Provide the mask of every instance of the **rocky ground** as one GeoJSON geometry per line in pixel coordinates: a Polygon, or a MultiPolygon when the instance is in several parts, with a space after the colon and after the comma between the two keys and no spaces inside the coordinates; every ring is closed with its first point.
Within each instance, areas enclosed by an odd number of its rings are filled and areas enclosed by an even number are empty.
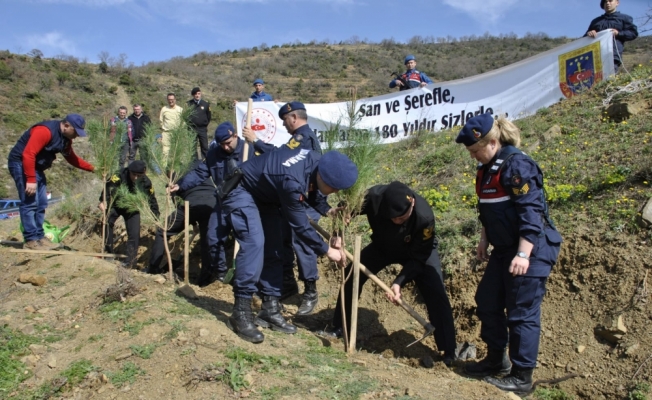
{"type": "MultiPolygon", "coordinates": [[[[461,360],[452,370],[445,367],[431,337],[411,347],[404,347],[422,334],[420,326],[404,312],[386,301],[381,290],[368,283],[361,298],[357,353],[345,355],[342,342],[330,342],[312,333],[325,327],[331,318],[338,289],[339,272],[321,264],[320,301],[317,311],[309,317],[295,318],[299,296],[286,300],[287,316],[300,327],[298,334],[287,335],[265,330],[266,340],[259,346],[242,341],[225,324],[233,306],[230,287],[217,282],[202,290],[192,285],[192,293],[181,294],[178,285],[134,270],[119,278],[115,262],[81,255],[41,255],[14,253],[6,246],[0,249],[0,324],[35,339],[28,352],[14,356],[25,364],[26,380],[13,393],[0,393],[0,398],[29,398],[45,384],[61,388],[51,398],[102,399],[204,399],[241,398],[264,399],[498,399],[511,397],[487,384],[468,378],[461,373],[461,360]],[[133,293],[122,302],[104,303],[104,294],[120,278],[133,286],[133,293]],[[93,366],[80,382],[61,384],[60,375],[81,359],[93,366]]],[[[621,234],[609,236],[579,224],[574,232],[566,232],[560,260],[550,278],[543,310],[543,330],[536,379],[543,380],[574,376],[556,385],[542,383],[539,388],[556,388],[577,399],[626,399],[634,382],[649,382],[652,368],[652,312],[646,274],[652,265],[649,238],[621,234]]],[[[476,343],[480,358],[484,353],[474,312],[473,294],[483,269],[473,272],[470,266],[446,278],[454,309],[459,342],[476,343]]],[[[95,251],[100,248],[98,235],[75,232],[65,239],[66,244],[77,251],[95,251]]],[[[0,221],[3,241],[17,236],[17,220],[0,221]]],[[[422,316],[427,313],[412,287],[406,288],[406,298],[422,316]]],[[[152,239],[150,235],[141,242],[140,265],[144,265],[152,239]]],[[[391,267],[379,277],[388,283],[398,267],[391,267]]],[[[197,264],[197,248],[190,263],[197,264]]]]}

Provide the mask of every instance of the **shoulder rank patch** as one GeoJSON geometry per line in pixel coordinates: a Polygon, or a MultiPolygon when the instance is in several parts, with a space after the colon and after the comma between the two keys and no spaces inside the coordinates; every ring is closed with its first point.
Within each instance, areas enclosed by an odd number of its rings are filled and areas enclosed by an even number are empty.
{"type": "Polygon", "coordinates": [[[432,238],[433,234],[434,227],[428,227],[423,230],[423,239],[424,241],[429,239],[432,238]]]}
{"type": "Polygon", "coordinates": [[[288,148],[295,149],[300,146],[300,143],[298,142],[293,138],[287,143],[288,148]]]}
{"type": "Polygon", "coordinates": [[[149,194],[154,194],[154,189],[152,186],[149,191],[151,193],[149,194]]]}
{"type": "Polygon", "coordinates": [[[120,178],[119,176],[114,174],[110,179],[111,182],[115,183],[120,182],[120,178]]]}
{"type": "Polygon", "coordinates": [[[528,193],[529,191],[529,186],[527,183],[520,188],[521,189],[514,188],[512,189],[514,194],[517,195],[523,195],[528,193]]]}

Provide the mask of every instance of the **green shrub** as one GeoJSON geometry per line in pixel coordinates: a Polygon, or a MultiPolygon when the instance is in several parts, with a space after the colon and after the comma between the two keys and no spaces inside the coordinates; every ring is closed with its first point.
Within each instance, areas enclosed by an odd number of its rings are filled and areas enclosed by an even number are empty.
{"type": "Polygon", "coordinates": [[[11,69],[4,61],[0,60],[0,80],[10,80],[13,73],[11,69]]]}

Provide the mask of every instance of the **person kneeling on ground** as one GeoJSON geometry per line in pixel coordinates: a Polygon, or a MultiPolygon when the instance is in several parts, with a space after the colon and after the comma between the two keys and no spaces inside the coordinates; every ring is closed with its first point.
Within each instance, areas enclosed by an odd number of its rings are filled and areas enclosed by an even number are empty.
{"type": "MultiPolygon", "coordinates": [[[[431,323],[435,328],[434,336],[438,349],[444,352],[444,363],[449,367],[455,358],[456,336],[451,306],[445,289],[437,247],[438,243],[435,236],[435,218],[432,209],[425,199],[415,193],[406,185],[397,181],[388,184],[371,187],[366,195],[360,214],[366,215],[372,230],[371,243],[361,251],[360,261],[371,273],[376,274],[391,264],[399,264],[404,267],[391,285],[394,296],[387,295],[389,300],[395,303],[401,296],[401,288],[409,282],[414,281],[425,301],[431,323]]],[[[340,295],[332,320],[332,330],[320,332],[329,337],[342,337],[341,299],[340,295]]],[[[352,279],[348,279],[345,288],[346,310],[348,332],[350,332],[351,301],[353,285],[352,279]]],[[[366,275],[360,274],[359,294],[368,278],[366,275]]],[[[352,263],[348,263],[347,270],[351,269],[352,263]]]]}

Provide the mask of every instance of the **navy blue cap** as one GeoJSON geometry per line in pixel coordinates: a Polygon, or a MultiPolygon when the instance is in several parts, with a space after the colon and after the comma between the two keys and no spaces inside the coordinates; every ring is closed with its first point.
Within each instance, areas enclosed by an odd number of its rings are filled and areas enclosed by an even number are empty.
{"type": "Polygon", "coordinates": [[[231,122],[227,121],[222,123],[216,128],[214,138],[215,142],[218,144],[227,140],[232,136],[235,130],[231,122]]]}
{"type": "Polygon", "coordinates": [[[306,109],[303,103],[295,101],[287,103],[281,107],[278,113],[279,118],[281,119],[288,113],[297,110],[306,110],[306,109]]]}
{"type": "Polygon", "coordinates": [[[354,185],[358,177],[358,170],[356,165],[345,155],[336,151],[329,151],[322,156],[319,162],[318,171],[324,183],[334,189],[340,190],[347,189],[354,185]]]}
{"type": "Polygon", "coordinates": [[[85,129],[85,120],[81,115],[77,114],[69,114],[65,117],[65,121],[69,122],[74,128],[77,133],[80,137],[86,137],[87,135],[85,129]]]}
{"type": "Polygon", "coordinates": [[[462,143],[468,147],[473,145],[485,136],[492,128],[495,120],[491,114],[485,113],[486,114],[481,114],[470,119],[467,122],[459,133],[456,139],[456,143],[462,143]]]}
{"type": "Polygon", "coordinates": [[[264,86],[264,81],[261,79],[259,78],[253,81],[253,85],[259,84],[263,84],[264,86]]]}
{"type": "Polygon", "coordinates": [[[406,56],[404,60],[404,64],[407,64],[409,61],[416,60],[414,55],[410,54],[406,56]]]}

